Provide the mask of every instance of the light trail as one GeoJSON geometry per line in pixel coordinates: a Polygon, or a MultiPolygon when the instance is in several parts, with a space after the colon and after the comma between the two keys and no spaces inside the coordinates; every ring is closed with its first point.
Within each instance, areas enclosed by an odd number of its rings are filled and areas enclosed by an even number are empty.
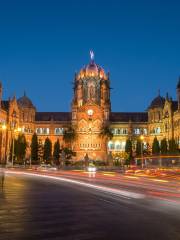
{"type": "Polygon", "coordinates": [[[43,178],[47,178],[60,181],[69,183],[79,185],[90,188],[95,190],[99,190],[99,191],[120,197],[139,199],[145,198],[145,195],[140,193],[136,193],[128,191],[122,190],[117,189],[103,186],[99,185],[91,184],[76,180],[69,179],[61,177],[57,177],[48,175],[44,175],[35,173],[31,173],[12,171],[7,170],[6,173],[13,174],[25,175],[39,177],[43,178]]]}
{"type": "Polygon", "coordinates": [[[115,176],[115,174],[105,173],[102,175],[107,176],[115,176]]]}
{"type": "Polygon", "coordinates": [[[132,176],[124,176],[125,178],[134,179],[140,179],[138,177],[132,176]]]}
{"type": "Polygon", "coordinates": [[[159,179],[150,179],[151,181],[162,182],[166,183],[170,181],[159,179]]]}

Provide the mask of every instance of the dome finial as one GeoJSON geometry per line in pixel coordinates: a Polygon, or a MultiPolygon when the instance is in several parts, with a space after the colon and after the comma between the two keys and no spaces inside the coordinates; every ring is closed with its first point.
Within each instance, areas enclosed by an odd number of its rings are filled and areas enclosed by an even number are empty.
{"type": "Polygon", "coordinates": [[[94,53],[91,49],[90,52],[90,57],[92,63],[94,60],[94,53]]]}

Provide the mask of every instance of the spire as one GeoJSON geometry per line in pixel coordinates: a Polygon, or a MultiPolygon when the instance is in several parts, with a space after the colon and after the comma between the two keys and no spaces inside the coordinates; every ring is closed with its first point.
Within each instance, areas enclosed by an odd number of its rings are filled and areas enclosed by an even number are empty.
{"type": "Polygon", "coordinates": [[[180,89],[180,75],[179,77],[177,87],[177,89],[180,89]]]}
{"type": "Polygon", "coordinates": [[[91,49],[90,51],[90,56],[91,62],[94,62],[94,53],[91,49]]]}
{"type": "Polygon", "coordinates": [[[16,99],[16,95],[15,92],[12,98],[12,101],[15,101],[16,99]]]}
{"type": "Polygon", "coordinates": [[[160,89],[158,89],[158,96],[160,96],[160,89]]]}
{"type": "Polygon", "coordinates": [[[167,91],[166,96],[166,100],[169,100],[169,96],[167,91]]]}
{"type": "Polygon", "coordinates": [[[26,91],[24,89],[24,97],[26,97],[26,91]]]}

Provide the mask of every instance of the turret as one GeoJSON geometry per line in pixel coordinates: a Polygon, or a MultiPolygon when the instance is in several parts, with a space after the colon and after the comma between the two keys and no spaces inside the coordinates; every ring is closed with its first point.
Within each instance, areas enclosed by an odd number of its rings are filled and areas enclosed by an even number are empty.
{"type": "Polygon", "coordinates": [[[27,123],[34,122],[35,118],[35,115],[36,109],[31,100],[27,97],[25,92],[24,91],[24,95],[17,100],[18,105],[20,110],[21,120],[21,122],[27,123]]]}

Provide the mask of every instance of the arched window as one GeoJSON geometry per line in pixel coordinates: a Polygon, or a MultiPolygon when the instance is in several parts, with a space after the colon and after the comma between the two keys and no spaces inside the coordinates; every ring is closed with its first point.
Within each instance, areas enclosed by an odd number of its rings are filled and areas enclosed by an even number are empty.
{"type": "Polygon", "coordinates": [[[64,128],[55,128],[54,132],[56,136],[57,135],[63,135],[64,131],[64,128]]]}
{"type": "Polygon", "coordinates": [[[111,141],[109,141],[108,144],[108,148],[109,150],[113,150],[114,148],[114,143],[111,141]]]}
{"type": "Polygon", "coordinates": [[[120,143],[121,142],[117,141],[115,143],[115,150],[120,150],[121,146],[120,147],[120,143]]]}

